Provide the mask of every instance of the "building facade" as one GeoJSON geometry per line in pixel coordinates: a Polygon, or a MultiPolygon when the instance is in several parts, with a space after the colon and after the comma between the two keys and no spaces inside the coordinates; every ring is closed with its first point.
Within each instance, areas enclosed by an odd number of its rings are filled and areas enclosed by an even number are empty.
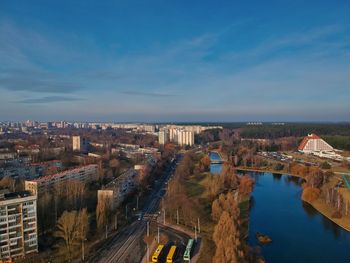
{"type": "Polygon", "coordinates": [[[4,260],[12,258],[24,257],[28,254],[38,252],[37,218],[37,197],[26,190],[22,192],[8,193],[0,193],[0,259],[4,260]]]}
{"type": "Polygon", "coordinates": [[[73,136],[72,139],[73,151],[78,151],[83,153],[87,153],[89,149],[89,140],[87,138],[79,136],[73,136]]]}
{"type": "Polygon", "coordinates": [[[194,145],[194,132],[185,130],[179,130],[177,136],[177,143],[181,146],[186,146],[186,145],[190,146],[194,145]]]}
{"type": "Polygon", "coordinates": [[[34,180],[29,181],[25,181],[25,189],[35,194],[39,194],[43,192],[52,188],[56,184],[60,184],[66,182],[70,180],[75,180],[83,182],[88,182],[97,179],[97,172],[98,166],[95,164],[91,164],[89,165],[83,166],[52,175],[46,176],[41,177],[34,180]]]}
{"type": "Polygon", "coordinates": [[[194,145],[194,138],[195,132],[191,130],[189,130],[182,128],[175,128],[171,127],[173,128],[167,129],[165,128],[159,131],[159,144],[163,145],[168,141],[170,141],[178,144],[181,146],[186,146],[186,145],[190,146],[194,145]]]}
{"type": "Polygon", "coordinates": [[[160,130],[158,136],[158,141],[160,145],[162,145],[166,144],[169,140],[169,134],[167,129],[162,129],[164,130],[160,130]]]}
{"type": "Polygon", "coordinates": [[[308,136],[304,137],[304,138],[298,148],[299,151],[305,153],[311,153],[325,151],[330,151],[328,152],[334,151],[334,148],[318,136],[315,134],[309,134],[308,136]]]}
{"type": "Polygon", "coordinates": [[[129,169],[114,180],[109,183],[102,189],[98,191],[98,203],[105,202],[109,205],[111,209],[116,209],[135,188],[135,181],[138,174],[135,169],[129,169]]]}

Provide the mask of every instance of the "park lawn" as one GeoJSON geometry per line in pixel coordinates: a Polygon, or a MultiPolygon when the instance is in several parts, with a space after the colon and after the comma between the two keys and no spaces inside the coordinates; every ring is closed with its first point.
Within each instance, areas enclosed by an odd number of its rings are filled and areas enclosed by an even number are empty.
{"type": "Polygon", "coordinates": [[[205,190],[203,185],[201,184],[202,180],[206,177],[205,174],[194,174],[196,175],[191,175],[185,183],[186,192],[188,197],[196,197],[201,196],[204,191],[205,190]]]}

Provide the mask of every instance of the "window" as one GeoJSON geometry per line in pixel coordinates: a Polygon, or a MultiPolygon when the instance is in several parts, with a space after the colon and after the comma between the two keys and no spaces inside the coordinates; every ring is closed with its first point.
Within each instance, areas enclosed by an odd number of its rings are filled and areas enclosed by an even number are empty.
{"type": "Polygon", "coordinates": [[[5,247],[1,248],[1,251],[3,252],[8,251],[8,247],[5,247]]]}
{"type": "Polygon", "coordinates": [[[29,242],[29,246],[36,246],[37,244],[37,242],[38,241],[34,240],[29,242]]]}

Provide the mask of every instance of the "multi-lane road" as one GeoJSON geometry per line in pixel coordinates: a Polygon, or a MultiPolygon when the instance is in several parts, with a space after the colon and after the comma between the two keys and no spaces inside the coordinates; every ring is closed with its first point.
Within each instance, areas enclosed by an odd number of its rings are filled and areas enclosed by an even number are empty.
{"type": "Polygon", "coordinates": [[[141,215],[145,215],[138,218],[125,227],[118,233],[88,260],[88,262],[110,263],[121,262],[136,262],[135,253],[146,230],[148,220],[147,215],[154,214],[158,212],[161,199],[165,193],[164,189],[168,181],[175,169],[179,158],[175,158],[161,176],[155,186],[151,194],[147,198],[145,205],[141,212],[141,215]]]}

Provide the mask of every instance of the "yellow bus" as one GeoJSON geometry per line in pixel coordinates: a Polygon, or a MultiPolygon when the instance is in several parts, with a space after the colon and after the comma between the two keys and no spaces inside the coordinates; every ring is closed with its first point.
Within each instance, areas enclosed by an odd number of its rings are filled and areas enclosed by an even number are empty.
{"type": "Polygon", "coordinates": [[[168,254],[166,259],[166,263],[173,263],[173,261],[176,249],[176,246],[171,246],[171,247],[168,254]]]}
{"type": "Polygon", "coordinates": [[[161,255],[162,250],[164,247],[164,245],[159,245],[155,251],[152,256],[152,262],[153,262],[157,263],[159,259],[160,253],[161,255]]]}

